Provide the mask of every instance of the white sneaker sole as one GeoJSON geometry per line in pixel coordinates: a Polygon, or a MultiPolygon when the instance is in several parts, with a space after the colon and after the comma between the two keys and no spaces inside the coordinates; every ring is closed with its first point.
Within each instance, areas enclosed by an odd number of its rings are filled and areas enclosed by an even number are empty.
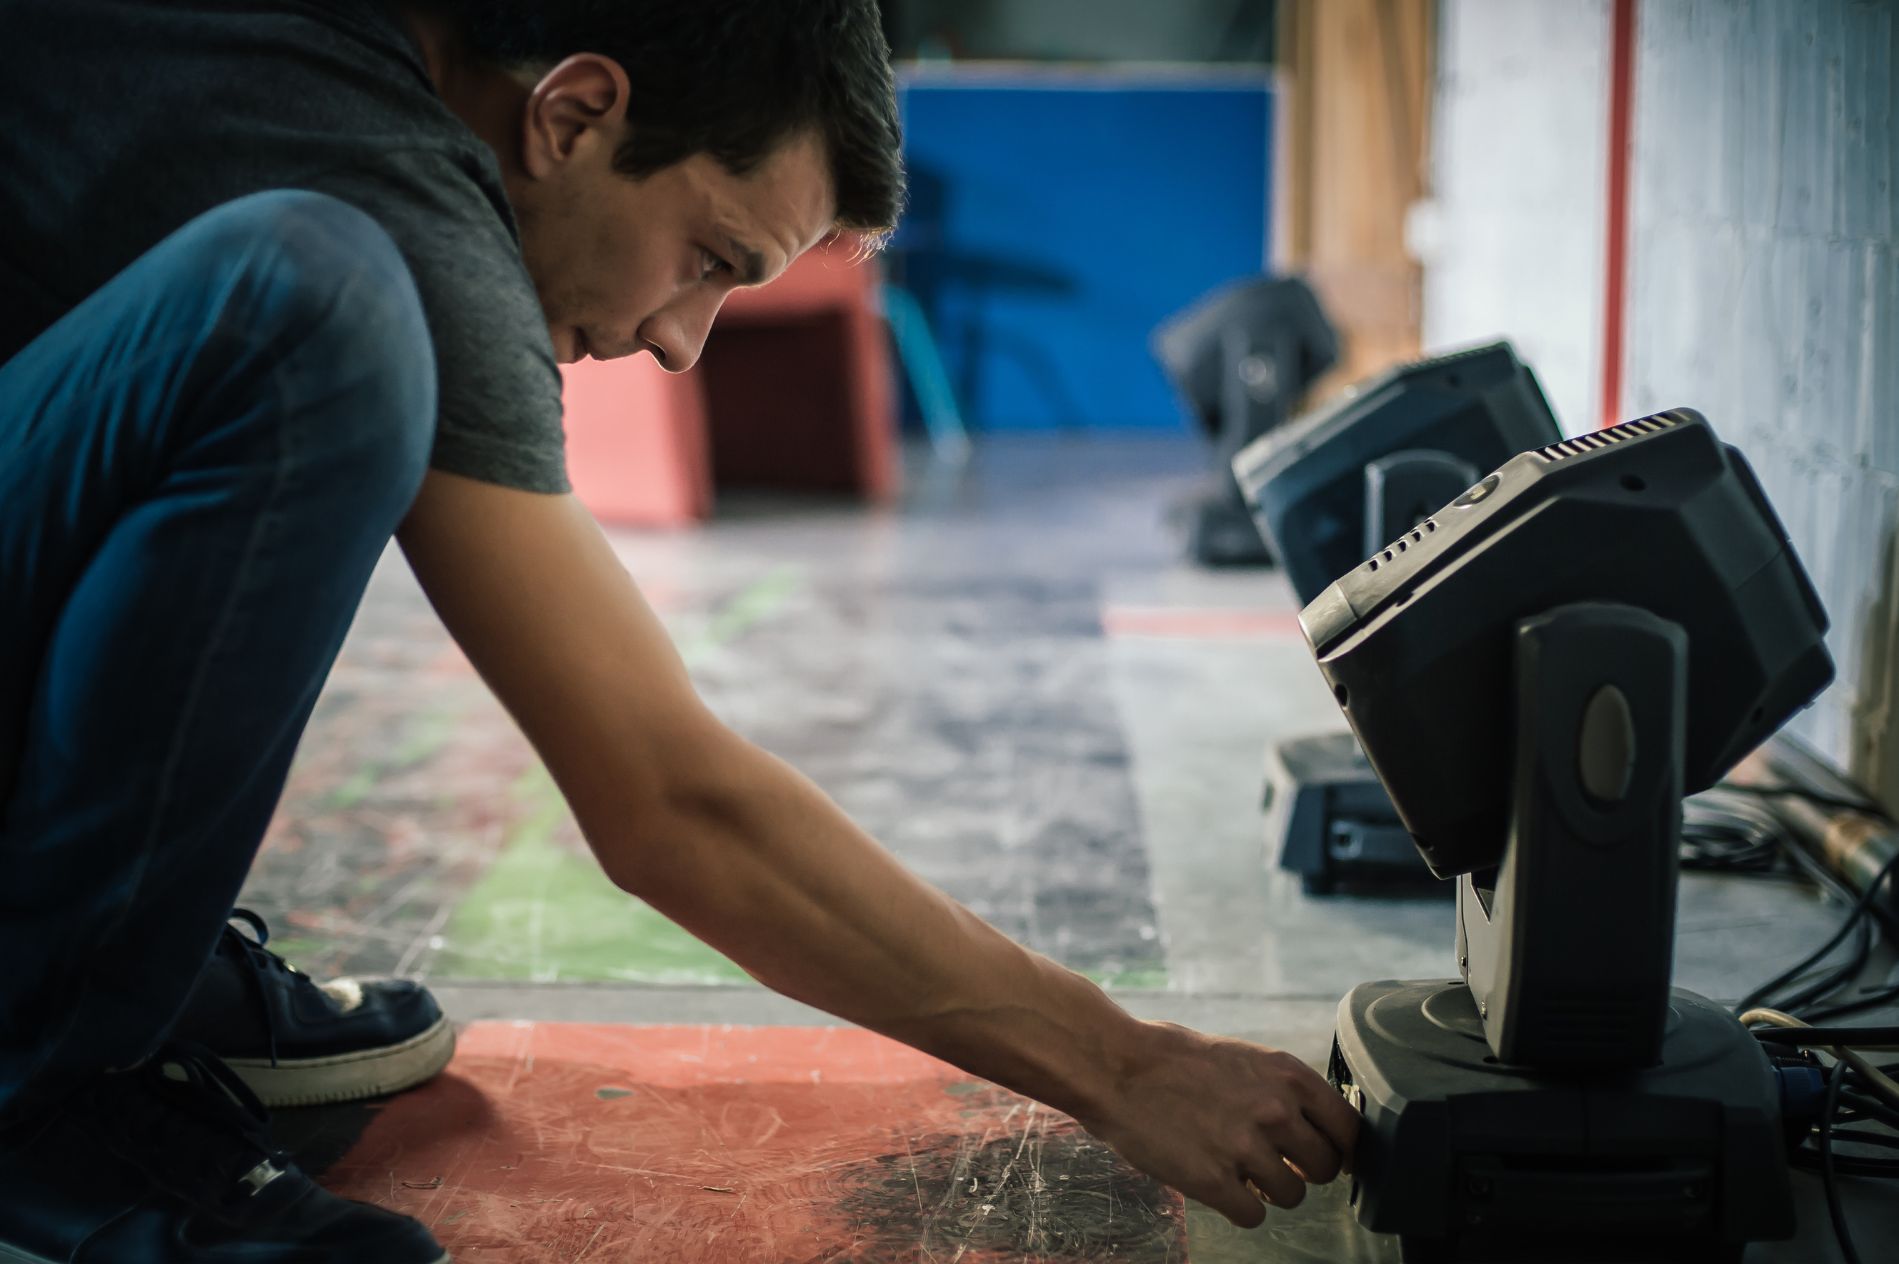
{"type": "Polygon", "coordinates": [[[268,1108],[308,1106],[349,1102],[395,1093],[429,1080],[449,1064],[455,1048],[454,1029],[445,1015],[429,1028],[401,1044],[318,1058],[280,1060],[232,1058],[225,1060],[268,1108]]]}

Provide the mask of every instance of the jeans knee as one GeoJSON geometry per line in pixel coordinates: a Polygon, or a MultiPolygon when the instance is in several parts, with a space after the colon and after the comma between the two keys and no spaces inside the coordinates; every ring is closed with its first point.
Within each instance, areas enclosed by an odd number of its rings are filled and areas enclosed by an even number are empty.
{"type": "Polygon", "coordinates": [[[185,230],[226,279],[220,325],[238,336],[260,372],[274,374],[284,403],[275,422],[296,429],[295,445],[308,461],[333,470],[355,497],[401,511],[412,499],[425,471],[435,431],[437,396],[433,343],[414,279],[393,240],[371,216],[339,199],[308,191],[282,190],[250,195],[212,211],[185,230]]]}

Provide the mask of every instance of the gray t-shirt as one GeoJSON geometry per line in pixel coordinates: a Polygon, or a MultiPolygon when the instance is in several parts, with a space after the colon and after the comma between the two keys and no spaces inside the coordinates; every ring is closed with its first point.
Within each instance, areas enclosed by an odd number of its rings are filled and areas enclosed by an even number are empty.
{"type": "Polygon", "coordinates": [[[434,336],[441,411],[431,463],[438,469],[530,491],[565,492],[559,371],[493,155],[435,94],[418,52],[397,19],[377,0],[0,0],[0,363],[10,357],[133,260],[193,217],[235,198],[271,188],[299,188],[331,194],[367,212],[392,236],[413,273],[434,336]]]}

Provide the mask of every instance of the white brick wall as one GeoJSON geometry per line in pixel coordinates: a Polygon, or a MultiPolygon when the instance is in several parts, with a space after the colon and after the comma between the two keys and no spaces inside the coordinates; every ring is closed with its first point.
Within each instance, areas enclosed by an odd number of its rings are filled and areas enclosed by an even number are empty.
{"type": "MultiPolygon", "coordinates": [[[[1623,417],[1683,404],[1701,409],[1753,462],[1828,606],[1839,681],[1792,729],[1899,806],[1899,366],[1899,0],[1639,0],[1632,145],[1623,417]]],[[[1442,0],[1432,173],[1437,203],[1416,234],[1426,259],[1424,335],[1429,346],[1508,332],[1537,368],[1569,431],[1595,425],[1601,369],[1602,238],[1609,45],[1609,0],[1442,0]]]]}
{"type": "Polygon", "coordinates": [[[1832,617],[1839,682],[1793,727],[1831,758],[1899,797],[1884,714],[1892,706],[1893,550],[1899,523],[1899,240],[1894,175],[1899,166],[1898,2],[1882,0],[1641,0],[1636,60],[1625,413],[1634,414],[1682,403],[1695,406],[1750,457],[1810,570],[1832,617]]]}

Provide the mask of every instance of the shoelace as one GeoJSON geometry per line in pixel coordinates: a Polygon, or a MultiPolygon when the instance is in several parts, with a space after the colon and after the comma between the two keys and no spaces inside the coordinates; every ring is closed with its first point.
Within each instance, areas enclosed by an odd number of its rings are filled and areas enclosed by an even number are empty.
{"type": "Polygon", "coordinates": [[[277,1037],[273,1008],[270,1002],[268,978],[272,974],[284,974],[308,984],[307,978],[293,968],[279,955],[267,949],[269,934],[268,926],[260,915],[246,907],[233,908],[223,931],[241,946],[240,958],[247,967],[263,1016],[270,1062],[273,1067],[278,1065],[277,1037]],[[254,938],[238,930],[230,921],[242,921],[252,929],[254,938]]]}
{"type": "Polygon", "coordinates": [[[99,1089],[101,1114],[114,1121],[133,1142],[127,1154],[156,1185],[177,1197],[198,1203],[206,1189],[213,1191],[212,1206],[223,1211],[242,1198],[255,1195],[295,1166],[290,1154],[274,1146],[268,1133],[268,1112],[244,1082],[209,1049],[180,1040],[166,1045],[140,1068],[109,1077],[111,1093],[99,1089]],[[134,1091],[124,1092],[117,1082],[121,1075],[142,1081],[134,1091]]]}

